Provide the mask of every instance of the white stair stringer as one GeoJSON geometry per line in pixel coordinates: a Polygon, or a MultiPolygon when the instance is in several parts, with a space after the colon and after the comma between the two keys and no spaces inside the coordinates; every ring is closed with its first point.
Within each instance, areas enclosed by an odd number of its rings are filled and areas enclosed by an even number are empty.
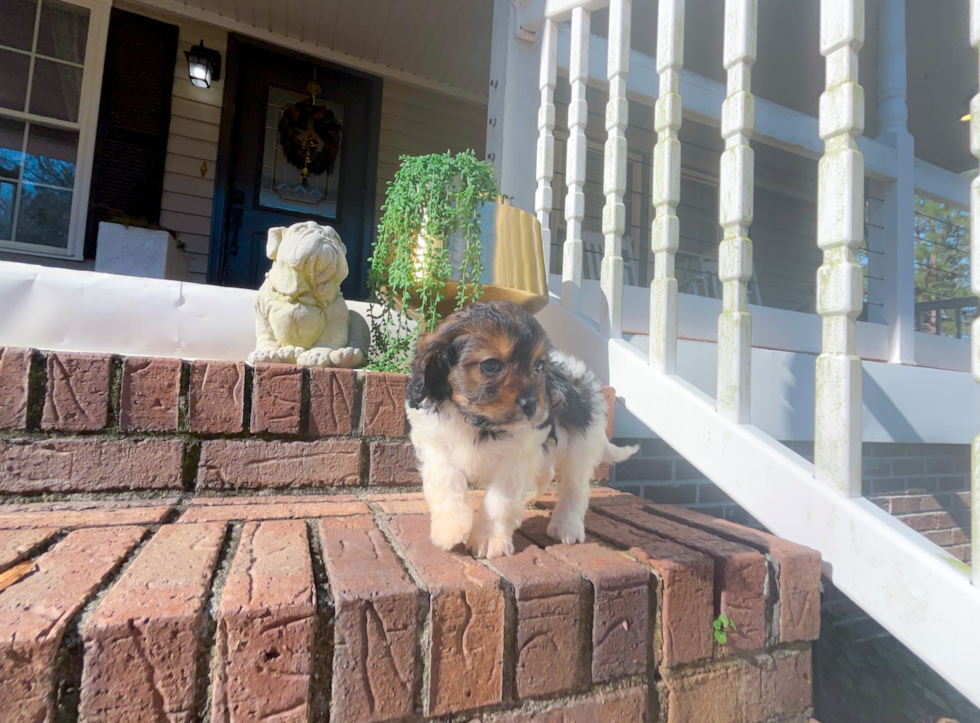
{"type": "Polygon", "coordinates": [[[617,396],[629,411],[776,535],[821,552],[825,577],[976,705],[980,705],[980,590],[970,585],[969,567],[864,498],[849,498],[813,479],[813,464],[753,426],[733,423],[716,412],[714,400],[677,376],[661,374],[648,366],[646,355],[623,340],[610,339],[599,333],[592,321],[563,309],[553,301],[539,316],[557,346],[583,359],[615,388],[617,396]]]}

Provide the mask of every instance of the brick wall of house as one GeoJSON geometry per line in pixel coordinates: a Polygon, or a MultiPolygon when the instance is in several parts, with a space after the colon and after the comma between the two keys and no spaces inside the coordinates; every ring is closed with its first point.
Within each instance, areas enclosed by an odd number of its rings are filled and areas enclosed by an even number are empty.
{"type": "Polygon", "coordinates": [[[681,505],[717,517],[749,526],[760,527],[757,522],[716,485],[709,480],[692,464],[661,439],[616,439],[617,444],[635,444],[640,446],[639,453],[614,467],[611,485],[616,488],[658,503],[681,505]]]}
{"type": "Polygon", "coordinates": [[[971,534],[970,445],[944,445],[910,444],[898,445],[870,444],[870,456],[865,458],[864,494],[881,507],[950,552],[963,562],[971,562],[971,534]]]}
{"type": "MultiPolygon", "coordinates": [[[[970,445],[865,443],[863,458],[863,492],[866,497],[964,562],[970,561],[970,445]]],[[[660,439],[616,440],[638,444],[641,448],[638,454],[615,468],[612,486],[656,502],[681,505],[745,525],[758,526],[757,522],[691,464],[660,439]]],[[[812,462],[813,444],[795,442],[786,445],[812,462]]]]}
{"type": "Polygon", "coordinates": [[[405,377],[340,370],[0,349],[0,576],[0,699],[13,720],[322,720],[352,723],[478,720],[484,723],[552,723],[557,720],[734,723],[804,723],[812,714],[811,642],[819,636],[819,554],[760,532],[675,506],[659,505],[603,487],[594,488],[585,545],[557,545],[545,534],[554,495],[542,498],[515,537],[516,555],[486,561],[433,548],[404,413],[405,377]],[[712,623],[722,613],[737,623],[724,642],[716,640],[712,623]]]}

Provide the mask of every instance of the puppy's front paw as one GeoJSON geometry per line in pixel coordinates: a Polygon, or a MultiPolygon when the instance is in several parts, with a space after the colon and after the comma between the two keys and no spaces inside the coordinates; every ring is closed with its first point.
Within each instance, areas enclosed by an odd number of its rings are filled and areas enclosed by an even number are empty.
{"type": "Polygon", "coordinates": [[[582,521],[553,518],[547,528],[547,533],[551,538],[564,544],[573,544],[585,542],[585,533],[584,524],[582,521]]]}
{"type": "Polygon", "coordinates": [[[467,545],[472,554],[476,557],[481,558],[492,558],[512,555],[514,552],[514,545],[512,539],[500,537],[483,535],[475,533],[470,535],[467,545]]]}
{"type": "Polygon", "coordinates": [[[449,515],[440,515],[431,517],[430,526],[430,538],[433,544],[440,549],[448,551],[467,540],[472,526],[472,520],[454,517],[449,515]]]}

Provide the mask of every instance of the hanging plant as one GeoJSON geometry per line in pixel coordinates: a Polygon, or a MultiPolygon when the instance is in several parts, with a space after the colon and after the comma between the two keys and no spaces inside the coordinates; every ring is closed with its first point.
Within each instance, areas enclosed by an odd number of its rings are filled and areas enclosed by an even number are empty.
{"type": "Polygon", "coordinates": [[[450,154],[400,158],[401,165],[393,181],[389,182],[383,213],[369,273],[369,281],[378,309],[371,310],[372,352],[368,369],[408,373],[418,333],[434,330],[441,318],[438,305],[443,301],[447,282],[458,281],[455,309],[482,298],[481,225],[480,205],[497,200],[501,195],[491,165],[478,160],[471,149],[454,156],[450,154]],[[465,240],[464,251],[455,279],[445,240],[457,234],[465,240]],[[412,307],[416,310],[414,325],[407,313],[412,307]]]}

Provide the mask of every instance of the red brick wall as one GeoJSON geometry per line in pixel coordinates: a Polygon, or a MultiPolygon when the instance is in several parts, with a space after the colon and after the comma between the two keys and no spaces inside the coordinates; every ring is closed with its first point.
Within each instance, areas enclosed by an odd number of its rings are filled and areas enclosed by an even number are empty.
{"type": "MultiPolygon", "coordinates": [[[[219,491],[345,487],[401,487],[421,484],[407,430],[404,400],[406,378],[401,375],[276,365],[248,366],[241,362],[202,361],[58,352],[42,353],[25,349],[0,349],[0,494],[205,490],[219,491]]],[[[603,466],[596,470],[596,481],[608,480],[609,469],[603,466]]]]}

